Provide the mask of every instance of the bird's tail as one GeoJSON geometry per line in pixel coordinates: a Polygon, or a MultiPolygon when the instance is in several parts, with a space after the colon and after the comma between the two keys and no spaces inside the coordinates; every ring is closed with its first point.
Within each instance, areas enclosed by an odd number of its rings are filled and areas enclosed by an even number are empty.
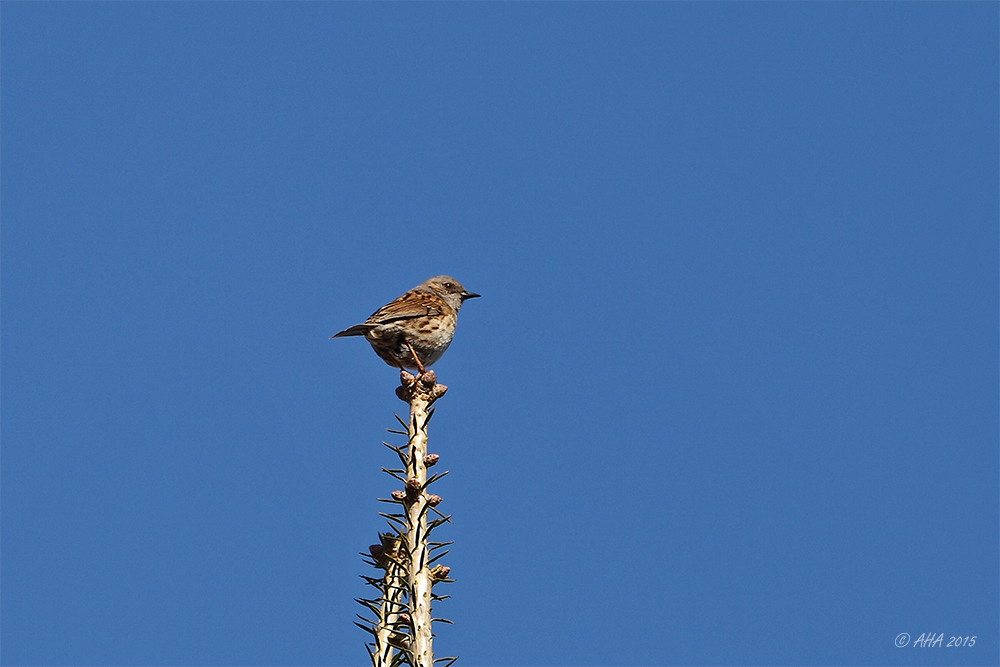
{"type": "Polygon", "coordinates": [[[335,334],[330,338],[353,336],[363,336],[374,327],[374,325],[368,324],[358,324],[335,334]]]}

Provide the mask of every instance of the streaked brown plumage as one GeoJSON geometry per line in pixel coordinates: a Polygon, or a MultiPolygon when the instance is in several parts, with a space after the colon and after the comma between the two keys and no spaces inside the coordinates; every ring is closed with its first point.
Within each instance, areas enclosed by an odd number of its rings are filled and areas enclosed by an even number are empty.
{"type": "Polygon", "coordinates": [[[414,369],[422,372],[438,360],[449,346],[454,334],[458,313],[464,300],[481,296],[468,292],[459,282],[447,276],[436,276],[427,280],[376,311],[364,323],[353,326],[330,337],[364,336],[378,355],[389,365],[401,369],[414,369]]]}

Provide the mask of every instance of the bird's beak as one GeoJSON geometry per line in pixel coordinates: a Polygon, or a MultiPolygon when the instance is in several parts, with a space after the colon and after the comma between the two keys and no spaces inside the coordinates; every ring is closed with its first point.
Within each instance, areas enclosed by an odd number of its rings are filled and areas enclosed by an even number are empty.
{"type": "Polygon", "coordinates": [[[471,293],[466,291],[461,294],[463,301],[467,299],[480,297],[481,295],[475,293],[471,293]]]}

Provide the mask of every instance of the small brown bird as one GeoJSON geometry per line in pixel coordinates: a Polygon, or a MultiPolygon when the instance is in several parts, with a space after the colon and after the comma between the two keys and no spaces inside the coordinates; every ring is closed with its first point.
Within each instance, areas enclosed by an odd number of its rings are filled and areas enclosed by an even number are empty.
{"type": "Polygon", "coordinates": [[[460,308],[464,300],[481,296],[469,292],[456,280],[447,276],[437,276],[428,279],[378,310],[363,323],[351,327],[330,337],[364,336],[378,355],[390,366],[418,370],[421,374],[441,357],[452,341],[460,308]]]}

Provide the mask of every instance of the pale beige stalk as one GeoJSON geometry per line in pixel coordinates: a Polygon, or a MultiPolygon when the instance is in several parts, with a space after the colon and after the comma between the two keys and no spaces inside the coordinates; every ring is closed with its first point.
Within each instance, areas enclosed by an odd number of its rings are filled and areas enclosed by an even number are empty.
{"type": "Polygon", "coordinates": [[[407,470],[408,484],[419,483],[419,489],[407,508],[407,523],[406,546],[408,550],[410,602],[412,624],[411,653],[414,667],[433,667],[431,599],[432,579],[428,562],[429,558],[427,540],[428,531],[427,518],[427,498],[423,490],[427,480],[427,471],[424,458],[427,453],[427,434],[428,408],[433,399],[431,388],[423,386],[422,382],[415,382],[409,402],[411,412],[408,427],[409,452],[407,470]]]}
{"type": "MultiPolygon", "coordinates": [[[[410,667],[433,667],[431,603],[435,598],[431,589],[435,583],[449,582],[449,568],[439,564],[432,568],[429,564],[448,553],[441,550],[450,543],[429,543],[432,528],[450,519],[436,509],[442,498],[427,493],[427,485],[448,472],[440,473],[428,478],[427,468],[438,463],[439,456],[427,454],[427,426],[433,411],[431,405],[447,391],[447,387],[437,383],[434,371],[424,371],[417,378],[403,370],[396,395],[409,405],[409,421],[397,420],[406,427],[407,444],[405,448],[383,443],[397,454],[404,468],[383,470],[404,484],[404,490],[395,490],[385,502],[402,504],[402,513],[380,513],[390,524],[392,532],[380,534],[381,544],[370,546],[372,564],[384,571],[380,579],[364,578],[382,594],[376,599],[357,599],[376,617],[373,621],[362,616],[358,625],[375,636],[373,644],[367,646],[374,667],[391,667],[403,661],[410,667]],[[431,521],[427,518],[428,510],[439,517],[431,521]]],[[[445,663],[450,665],[456,658],[444,658],[445,663]]],[[[444,618],[436,621],[448,623],[444,618]]]]}
{"type": "MultiPolygon", "coordinates": [[[[390,640],[396,632],[393,630],[398,620],[400,606],[405,584],[401,576],[401,567],[393,560],[387,559],[385,574],[383,579],[384,591],[380,606],[379,622],[375,634],[375,644],[374,667],[390,667],[396,650],[390,640]]],[[[396,553],[394,559],[400,556],[396,553]]]]}

